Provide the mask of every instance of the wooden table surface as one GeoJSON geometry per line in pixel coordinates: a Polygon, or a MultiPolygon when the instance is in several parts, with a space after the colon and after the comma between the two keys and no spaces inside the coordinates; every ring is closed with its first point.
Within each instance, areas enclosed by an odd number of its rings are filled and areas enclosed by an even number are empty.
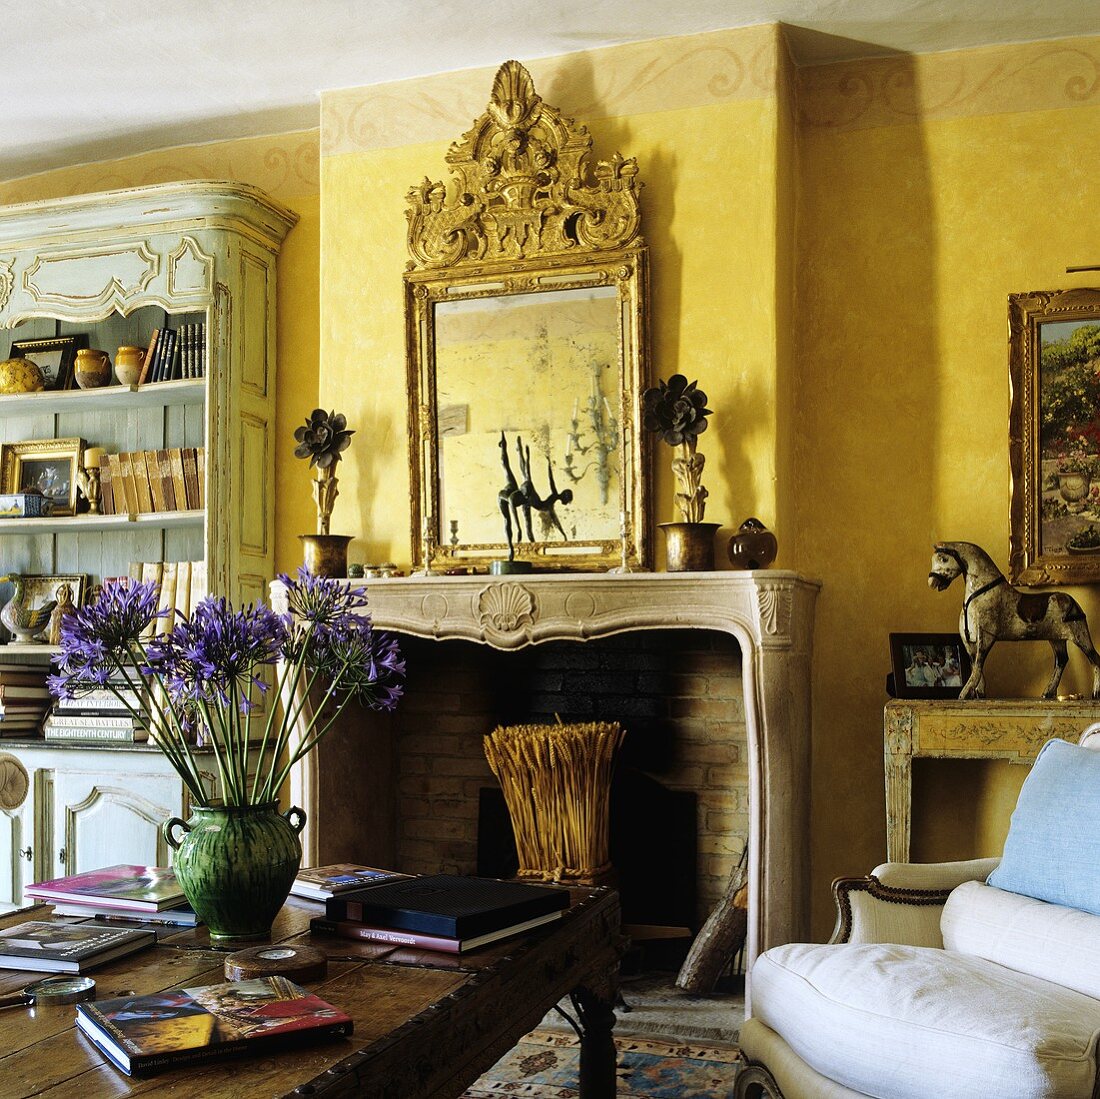
{"type": "MultiPolygon", "coordinates": [[[[573,992],[585,1025],[581,1048],[582,1099],[612,1099],[615,1093],[615,1055],[611,1032],[622,942],[618,896],[612,889],[574,891],[574,903],[561,921],[540,930],[460,956],[310,935],[309,919],[323,912],[323,906],[292,897],[277,917],[271,941],[307,943],[328,953],[328,976],[306,986],[354,1018],[354,1035],[267,1056],[231,1057],[202,1066],[186,1066],[144,1079],[129,1078],[113,1067],[75,1027],[75,1005],[0,1010],[0,1099],[90,1099],[130,1095],[220,1099],[268,1096],[358,1096],[367,1099],[454,1099],[531,1029],[557,1001],[573,992]]],[[[221,983],[226,952],[211,948],[204,927],[165,933],[156,946],[90,970],[100,998],[152,993],[174,987],[221,983]]],[[[0,995],[16,991],[45,974],[0,969],[0,995]]],[[[41,907],[0,917],[0,928],[43,916],[41,907]]]]}

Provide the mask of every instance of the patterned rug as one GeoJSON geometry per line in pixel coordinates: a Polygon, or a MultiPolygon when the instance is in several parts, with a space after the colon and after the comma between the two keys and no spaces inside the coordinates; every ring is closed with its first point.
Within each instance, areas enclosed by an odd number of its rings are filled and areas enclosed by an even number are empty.
{"type": "MultiPolygon", "coordinates": [[[[616,1099],[726,1099],[731,1095],[736,1072],[736,1047],[726,1045],[671,1042],[641,1037],[616,1038],[618,1090],[616,1099]]],[[[461,1099],[500,1099],[504,1097],[531,1099],[577,1099],[579,1049],[576,1034],[540,1029],[529,1034],[465,1093],[461,1099]]]]}

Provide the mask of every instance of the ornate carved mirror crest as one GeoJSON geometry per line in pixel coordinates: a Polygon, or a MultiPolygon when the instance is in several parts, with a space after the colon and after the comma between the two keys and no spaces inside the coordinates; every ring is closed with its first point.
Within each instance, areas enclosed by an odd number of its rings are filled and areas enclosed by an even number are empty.
{"type": "Polygon", "coordinates": [[[425,180],[407,193],[409,263],[405,276],[415,560],[419,566],[442,569],[512,560],[542,568],[594,570],[622,566],[642,567],[648,560],[647,514],[639,404],[646,368],[646,251],[641,234],[636,161],[616,155],[590,169],[591,138],[587,130],[541,100],[526,69],[510,60],[497,72],[487,110],[446,154],[454,185],[425,180]]]}

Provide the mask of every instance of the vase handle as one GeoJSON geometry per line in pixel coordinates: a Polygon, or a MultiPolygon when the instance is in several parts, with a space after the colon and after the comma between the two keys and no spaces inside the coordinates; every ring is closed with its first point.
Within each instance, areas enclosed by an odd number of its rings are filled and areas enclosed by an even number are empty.
{"type": "Polygon", "coordinates": [[[300,834],[304,828],[307,821],[307,815],[301,808],[295,807],[291,807],[282,814],[294,830],[296,834],[300,834]]]}
{"type": "Polygon", "coordinates": [[[182,838],[176,838],[173,834],[173,828],[177,826],[185,833],[191,830],[191,825],[176,816],[162,823],[162,833],[166,841],[173,850],[178,850],[182,838]]]}

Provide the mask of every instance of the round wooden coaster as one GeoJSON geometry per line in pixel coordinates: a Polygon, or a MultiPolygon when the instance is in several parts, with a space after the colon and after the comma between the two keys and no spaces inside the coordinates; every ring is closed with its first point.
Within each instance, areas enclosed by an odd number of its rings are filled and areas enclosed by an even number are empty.
{"type": "Polygon", "coordinates": [[[282,976],[297,982],[321,979],[327,974],[327,956],[321,951],[311,947],[275,945],[268,945],[246,949],[231,954],[225,959],[224,970],[226,978],[230,980],[246,980],[268,976],[282,976]]]}

